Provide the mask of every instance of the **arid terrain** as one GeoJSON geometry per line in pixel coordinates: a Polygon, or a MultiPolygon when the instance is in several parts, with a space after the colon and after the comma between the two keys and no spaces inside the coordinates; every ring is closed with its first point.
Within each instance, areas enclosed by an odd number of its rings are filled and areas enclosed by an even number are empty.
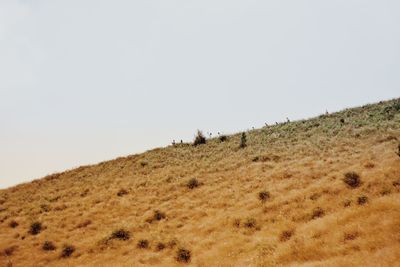
{"type": "Polygon", "coordinates": [[[300,121],[288,122],[248,131],[243,141],[242,133],[209,139],[205,145],[178,144],[90,166],[84,166],[0,191],[0,266],[252,266],[400,266],[400,98],[300,121]]]}

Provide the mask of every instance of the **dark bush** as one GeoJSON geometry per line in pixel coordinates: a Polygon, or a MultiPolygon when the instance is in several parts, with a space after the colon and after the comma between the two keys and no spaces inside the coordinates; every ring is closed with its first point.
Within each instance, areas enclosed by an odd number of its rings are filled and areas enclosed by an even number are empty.
{"type": "Polygon", "coordinates": [[[51,241],[45,241],[42,246],[42,249],[46,251],[53,251],[57,248],[56,247],[51,241]]]}
{"type": "Polygon", "coordinates": [[[241,136],[240,143],[239,147],[241,148],[245,148],[247,145],[247,139],[246,134],[244,131],[241,136]]]}
{"type": "Polygon", "coordinates": [[[266,202],[270,197],[270,193],[267,191],[261,191],[260,193],[259,191],[258,197],[262,202],[266,202]]]}
{"type": "Polygon", "coordinates": [[[357,201],[358,205],[363,205],[367,203],[368,201],[368,197],[364,196],[359,196],[361,197],[358,197],[357,201]]]}
{"type": "Polygon", "coordinates": [[[196,188],[200,185],[199,181],[195,178],[193,178],[189,180],[186,185],[189,189],[192,189],[196,188]]]}
{"type": "Polygon", "coordinates": [[[187,263],[189,263],[191,259],[191,254],[190,250],[184,249],[185,248],[180,248],[179,250],[178,248],[176,259],[178,262],[187,263]]]}
{"type": "Polygon", "coordinates": [[[149,248],[149,241],[145,239],[142,239],[138,241],[137,246],[137,247],[141,249],[145,249],[149,248]]]}
{"type": "Polygon", "coordinates": [[[75,247],[71,245],[64,245],[63,249],[61,253],[61,257],[63,258],[67,258],[71,256],[74,252],[75,251],[75,247]]]}
{"type": "Polygon", "coordinates": [[[14,220],[13,220],[9,222],[9,227],[14,228],[18,227],[19,224],[17,224],[19,223],[14,220]]]}
{"type": "Polygon", "coordinates": [[[39,222],[35,222],[31,224],[29,232],[30,234],[35,235],[39,234],[42,230],[42,224],[39,222]]]}
{"type": "Polygon", "coordinates": [[[356,188],[360,186],[361,182],[361,180],[358,174],[354,172],[349,172],[347,173],[346,173],[344,178],[343,179],[344,183],[345,183],[351,188],[356,188]]]}
{"type": "Polygon", "coordinates": [[[198,131],[194,141],[193,145],[196,146],[203,144],[206,144],[206,139],[202,132],[200,131],[198,131]]]}
{"type": "Polygon", "coordinates": [[[123,229],[117,229],[119,230],[115,230],[111,235],[110,239],[116,239],[125,241],[130,239],[130,232],[123,229]]]}

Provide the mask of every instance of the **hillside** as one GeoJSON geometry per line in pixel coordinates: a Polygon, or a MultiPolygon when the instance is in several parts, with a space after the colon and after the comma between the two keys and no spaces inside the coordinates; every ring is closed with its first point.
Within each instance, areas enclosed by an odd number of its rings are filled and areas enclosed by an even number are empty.
{"type": "Polygon", "coordinates": [[[324,115],[312,119],[279,124],[246,132],[247,147],[239,148],[241,134],[227,136],[227,140],[211,139],[204,145],[179,144],[64,172],[0,191],[0,266],[244,266],[400,266],[400,98],[324,115]]]}

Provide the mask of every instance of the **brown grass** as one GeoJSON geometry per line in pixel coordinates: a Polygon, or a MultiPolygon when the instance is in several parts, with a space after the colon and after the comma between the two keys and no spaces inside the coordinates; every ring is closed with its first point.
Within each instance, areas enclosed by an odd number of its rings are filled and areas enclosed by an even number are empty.
{"type": "Polygon", "coordinates": [[[233,135],[225,143],[216,138],[198,146],[179,144],[90,166],[86,166],[0,191],[0,266],[43,266],[193,266],[396,266],[400,260],[400,157],[396,154],[400,132],[400,113],[393,107],[398,99],[348,110],[308,120],[286,123],[247,132],[247,147],[239,150],[241,134],[233,135]],[[344,173],[355,173],[359,178],[358,182],[344,183],[344,173]],[[57,248],[52,252],[41,249],[45,241],[51,241],[57,248]],[[32,235],[31,222],[40,222],[42,227],[32,235]],[[149,249],[137,249],[137,243],[147,239],[149,249]],[[186,188],[191,177],[196,177],[198,187],[186,188]],[[263,202],[258,193],[265,189],[271,195],[263,202]],[[112,233],[119,230],[129,233],[129,238],[112,233]],[[13,219],[20,225],[14,228],[9,225],[13,219]],[[117,196],[122,188],[128,193],[117,196]],[[358,198],[366,196],[367,202],[358,198]],[[391,115],[389,119],[385,108],[391,115]]]}

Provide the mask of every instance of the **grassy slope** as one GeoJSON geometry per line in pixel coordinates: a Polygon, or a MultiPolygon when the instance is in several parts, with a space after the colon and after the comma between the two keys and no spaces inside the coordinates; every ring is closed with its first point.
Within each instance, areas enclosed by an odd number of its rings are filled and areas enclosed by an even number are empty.
{"type": "Polygon", "coordinates": [[[248,147],[238,149],[240,135],[230,136],[228,141],[221,143],[216,138],[198,147],[187,145],[157,149],[141,154],[83,167],[0,191],[0,266],[114,266],[177,265],[176,252],[180,246],[191,251],[191,264],[198,266],[394,266],[400,262],[400,157],[396,154],[400,140],[400,100],[396,99],[307,120],[272,126],[248,132],[248,147]],[[351,190],[341,180],[347,171],[353,171],[361,175],[362,185],[351,190]],[[112,232],[122,227],[131,233],[130,240],[108,240],[112,232]],[[40,221],[45,228],[37,236],[27,233],[33,221],[40,221]],[[64,244],[72,244],[77,250],[68,258],[59,258],[64,244]],[[194,176],[202,183],[200,187],[190,190],[184,184],[194,176]],[[166,219],[148,222],[156,209],[166,213],[166,219]],[[42,251],[42,243],[47,240],[52,241],[57,247],[55,251],[42,251]],[[258,198],[258,193],[263,190],[270,191],[270,199],[263,203],[258,198]],[[149,248],[143,249],[136,247],[139,239],[149,240],[149,248]],[[364,206],[357,203],[359,196],[366,196],[369,200],[364,206]],[[156,251],[157,242],[165,243],[167,247],[161,251],[156,251]],[[20,225],[14,228],[8,226],[13,219],[20,225]],[[311,215],[317,208],[321,211],[319,217],[311,215]],[[128,194],[117,196],[120,189],[125,189],[128,194]]]}

